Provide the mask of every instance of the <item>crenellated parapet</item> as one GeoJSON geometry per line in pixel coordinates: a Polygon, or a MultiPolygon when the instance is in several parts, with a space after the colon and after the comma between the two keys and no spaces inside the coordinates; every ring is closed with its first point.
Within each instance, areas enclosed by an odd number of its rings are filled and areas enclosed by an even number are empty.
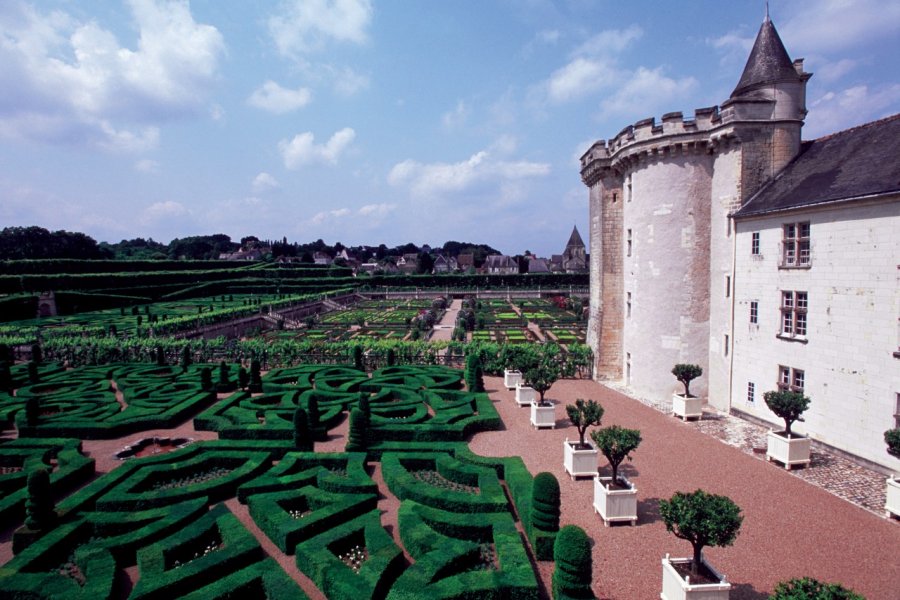
{"type": "Polygon", "coordinates": [[[682,154],[715,152],[737,139],[737,133],[727,124],[731,119],[723,118],[718,106],[695,109],[694,119],[685,119],[680,111],[664,114],[659,124],[654,117],[644,119],[626,127],[610,140],[600,140],[593,144],[580,159],[582,180],[589,188],[606,175],[614,175],[630,168],[643,159],[675,156],[682,154]]]}

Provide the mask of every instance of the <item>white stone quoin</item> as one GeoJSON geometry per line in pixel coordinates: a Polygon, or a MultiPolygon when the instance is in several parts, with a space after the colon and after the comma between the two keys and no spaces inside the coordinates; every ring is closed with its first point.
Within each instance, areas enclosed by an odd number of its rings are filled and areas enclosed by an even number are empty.
{"type": "Polygon", "coordinates": [[[685,420],[692,418],[702,419],[702,414],[703,398],[694,396],[686,397],[682,394],[674,393],[672,398],[673,408],[673,414],[685,420]]]}
{"type": "Polygon", "coordinates": [[[530,421],[532,426],[536,428],[546,427],[555,428],[555,405],[551,404],[547,406],[540,406],[537,401],[533,401],[531,404],[530,414],[531,412],[530,421]]]}
{"type": "Polygon", "coordinates": [[[612,477],[602,477],[598,475],[594,480],[594,497],[593,506],[595,511],[603,520],[605,525],[609,526],[610,522],[629,522],[633,526],[637,520],[637,489],[628,479],[620,475],[618,479],[625,482],[630,489],[609,489],[612,477]]]}
{"type": "Polygon", "coordinates": [[[807,466],[810,462],[810,449],[811,445],[808,437],[792,433],[790,439],[782,436],[777,432],[770,430],[767,434],[767,460],[770,461],[774,460],[783,464],[788,471],[795,465],[802,465],[807,466]]]}
{"type": "Polygon", "coordinates": [[[719,583],[711,584],[691,584],[689,580],[683,579],[675,569],[673,564],[687,564],[691,563],[691,558],[670,558],[668,554],[662,561],[662,591],[660,595],[661,600],[728,600],[731,588],[731,584],[726,581],[724,576],[715,571],[703,558],[704,565],[720,579],[719,583]]]}
{"type": "Polygon", "coordinates": [[[533,388],[519,384],[517,384],[516,387],[515,400],[519,406],[524,406],[530,404],[537,399],[537,393],[533,388]]]}
{"type": "Polygon", "coordinates": [[[516,388],[522,381],[522,373],[517,370],[508,370],[504,370],[504,386],[509,390],[516,388]]]}
{"type": "Polygon", "coordinates": [[[886,501],[885,508],[888,517],[895,516],[900,517],[900,481],[894,475],[886,480],[886,501]]]}
{"type": "Polygon", "coordinates": [[[579,444],[577,440],[570,441],[567,437],[564,443],[564,467],[566,471],[573,479],[582,476],[587,476],[594,477],[597,473],[598,450],[589,442],[585,443],[591,447],[589,449],[579,450],[574,449],[572,444],[579,444]]]}

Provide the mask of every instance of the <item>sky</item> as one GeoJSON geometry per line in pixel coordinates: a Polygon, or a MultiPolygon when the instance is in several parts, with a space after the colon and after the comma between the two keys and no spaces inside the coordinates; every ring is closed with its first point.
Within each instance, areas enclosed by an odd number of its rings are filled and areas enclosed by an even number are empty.
{"type": "MultiPolygon", "coordinates": [[[[102,242],[148,236],[165,243],[176,237],[217,233],[304,242],[438,246],[449,240],[488,244],[509,255],[531,251],[543,256],[562,252],[574,225],[587,241],[588,191],[580,181],[578,158],[594,141],[612,137],[628,125],[644,118],[722,104],[736,85],[766,10],[764,1],[478,0],[431,1],[427,0],[0,0],[0,227],[29,225],[83,232],[102,242]]],[[[770,1],[768,11],[792,58],[805,57],[805,70],[814,73],[807,90],[806,140],[900,112],[900,2],[876,0],[770,1]]]]}

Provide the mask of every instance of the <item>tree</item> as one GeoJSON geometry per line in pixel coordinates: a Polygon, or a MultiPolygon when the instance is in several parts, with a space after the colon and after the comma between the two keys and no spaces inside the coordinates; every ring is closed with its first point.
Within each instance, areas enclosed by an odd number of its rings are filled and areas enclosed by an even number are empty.
{"type": "Polygon", "coordinates": [[[630,459],[629,454],[636,449],[642,440],[639,430],[627,429],[617,425],[613,425],[596,431],[591,432],[591,437],[600,451],[608,460],[612,468],[612,483],[615,484],[618,480],[618,467],[626,458],[630,459]]]}
{"type": "Polygon", "coordinates": [[[531,525],[535,528],[542,531],[553,533],[559,531],[560,509],[560,488],[559,483],[555,476],[547,471],[536,474],[532,484],[531,525]]]}
{"type": "Polygon", "coordinates": [[[30,384],[36,384],[40,382],[40,376],[37,363],[33,361],[28,361],[27,366],[28,380],[30,384]]]}
{"type": "Polygon", "coordinates": [[[166,358],[164,350],[161,345],[157,345],[156,350],[156,364],[160,366],[166,366],[166,358]]]}
{"type": "Polygon", "coordinates": [[[251,393],[257,393],[262,392],[261,369],[260,361],[257,359],[251,359],[250,379],[248,388],[251,393]]]}
{"type": "Polygon", "coordinates": [[[309,426],[307,413],[303,408],[299,407],[294,411],[293,420],[293,436],[294,448],[299,451],[313,451],[313,442],[309,426]]]}
{"type": "Polygon", "coordinates": [[[465,380],[467,388],[470,392],[484,392],[483,369],[480,356],[474,352],[467,356],[465,368],[465,380]]]}
{"type": "Polygon", "coordinates": [[[560,368],[558,362],[549,357],[545,356],[534,366],[524,372],[523,375],[526,385],[536,390],[540,396],[540,402],[544,403],[544,395],[559,378],[561,374],[560,368]]]}
{"type": "Polygon", "coordinates": [[[40,398],[36,395],[30,395],[26,401],[25,408],[26,421],[27,425],[32,427],[38,424],[40,416],[40,398]]]}
{"type": "Polygon", "coordinates": [[[212,391],[213,387],[212,379],[211,374],[211,370],[207,367],[203,367],[200,372],[200,386],[203,391],[212,391]]]}
{"type": "Polygon", "coordinates": [[[394,348],[388,348],[386,358],[387,366],[394,366],[396,363],[396,353],[394,348]]]}
{"type": "Polygon", "coordinates": [[[230,379],[230,371],[228,366],[224,360],[221,360],[219,366],[219,371],[217,387],[217,392],[225,392],[232,391],[235,387],[233,382],[230,379]]]}
{"type": "Polygon", "coordinates": [[[250,378],[248,372],[242,365],[238,371],[238,384],[241,390],[246,389],[249,383],[250,378]]]}
{"type": "Polygon", "coordinates": [[[50,478],[47,469],[40,467],[29,472],[27,482],[26,516],[25,525],[31,530],[45,530],[55,521],[56,516],[51,495],[50,478]]]}
{"type": "Polygon", "coordinates": [[[603,407],[595,400],[589,400],[577,399],[575,405],[570,404],[566,406],[566,410],[568,417],[579,433],[579,446],[583,449],[586,445],[584,439],[585,431],[591,426],[600,426],[604,411],[603,407]]]}
{"type": "Polygon", "coordinates": [[[884,432],[884,440],[888,447],[887,452],[892,456],[900,458],[900,428],[893,428],[895,429],[888,430],[884,432]]]}
{"type": "Polygon", "coordinates": [[[348,440],[345,450],[348,452],[365,452],[368,446],[370,421],[368,413],[358,408],[353,408],[350,413],[350,422],[348,436],[348,440]]]}
{"type": "Polygon", "coordinates": [[[185,345],[182,350],[181,359],[180,364],[183,372],[186,372],[188,368],[192,363],[192,355],[191,350],[189,345],[185,345]]]}
{"type": "Polygon", "coordinates": [[[774,592],[768,599],[772,600],[865,600],[864,597],[838,584],[823,583],[813,578],[796,578],[785,582],[781,582],[776,585],[774,592]]]}
{"type": "Polygon", "coordinates": [[[555,567],[552,577],[552,588],[554,600],[573,599],[590,599],[594,597],[591,587],[592,577],[592,557],[589,538],[582,528],[574,525],[567,525],[560,529],[555,541],[553,555],[555,567]]]}
{"type": "Polygon", "coordinates": [[[804,421],[801,417],[802,413],[806,411],[811,400],[800,392],[788,390],[777,390],[764,393],[764,399],[768,408],[785,422],[785,428],[784,433],[789,439],[791,435],[791,427],[794,421],[804,421]]]}
{"type": "Polygon", "coordinates": [[[42,355],[41,346],[36,343],[31,345],[31,360],[36,364],[42,364],[42,355]]]}
{"type": "Polygon", "coordinates": [[[731,546],[736,538],[743,519],[739,507],[727,497],[708,493],[699,489],[692,493],[678,492],[669,500],[661,500],[659,506],[660,514],[669,532],[691,543],[693,550],[691,573],[697,576],[702,560],[702,549],[706,546],[731,546]]]}
{"type": "Polygon", "coordinates": [[[353,356],[353,360],[354,368],[360,371],[364,371],[363,358],[363,350],[361,346],[357,344],[353,346],[352,352],[353,356]]]}
{"type": "Polygon", "coordinates": [[[685,392],[685,397],[690,397],[689,386],[692,380],[702,375],[702,369],[699,365],[693,364],[687,364],[679,363],[674,366],[671,372],[684,386],[685,392]]]}
{"type": "Polygon", "coordinates": [[[310,431],[315,435],[320,427],[320,419],[321,415],[318,402],[318,399],[315,394],[310,394],[307,400],[307,406],[306,410],[307,412],[310,431]]]}
{"type": "Polygon", "coordinates": [[[9,365],[5,360],[0,359],[0,392],[4,392],[9,393],[12,389],[12,377],[9,365]]]}

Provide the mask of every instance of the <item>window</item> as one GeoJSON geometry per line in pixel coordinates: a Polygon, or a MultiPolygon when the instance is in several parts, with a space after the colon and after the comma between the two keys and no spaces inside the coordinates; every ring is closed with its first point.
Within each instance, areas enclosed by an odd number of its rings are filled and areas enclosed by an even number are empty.
{"type": "Polygon", "coordinates": [[[730,298],[731,285],[731,276],[727,275],[725,277],[725,296],[726,298],[730,298]]]}
{"type": "Polygon", "coordinates": [[[632,198],[632,179],[630,174],[626,181],[626,202],[631,202],[632,198]]]}
{"type": "Polygon", "coordinates": [[[791,291],[782,291],[781,311],[782,319],[781,336],[794,337],[804,338],[807,334],[807,313],[808,299],[807,292],[791,291]]]}
{"type": "Polygon", "coordinates": [[[747,389],[747,404],[755,404],[755,382],[748,382],[747,389]]]}
{"type": "Polygon", "coordinates": [[[631,353],[627,351],[626,356],[626,385],[630,385],[631,379],[631,353]]]}
{"type": "Polygon", "coordinates": [[[804,371],[790,367],[784,366],[779,366],[779,372],[778,389],[783,390],[788,390],[803,393],[805,384],[805,375],[804,371]]]}
{"type": "Polygon", "coordinates": [[[896,404],[894,418],[894,428],[900,428],[900,393],[896,393],[896,404]]]}
{"type": "Polygon", "coordinates": [[[729,352],[729,346],[730,342],[729,335],[725,333],[724,338],[724,356],[728,358],[729,352]]]}
{"type": "Polygon", "coordinates": [[[758,301],[750,301],[750,324],[758,324],[758,301]]]}
{"type": "Polygon", "coordinates": [[[751,237],[751,255],[756,256],[760,255],[760,232],[752,232],[751,237]]]}
{"type": "Polygon", "coordinates": [[[782,267],[807,267],[811,265],[810,246],[810,222],[788,223],[783,226],[782,261],[782,267]]]}
{"type": "Polygon", "coordinates": [[[613,192],[612,197],[612,203],[617,203],[618,197],[618,196],[617,192],[613,192]]]}
{"type": "Polygon", "coordinates": [[[626,254],[626,256],[631,257],[632,255],[633,237],[632,233],[632,229],[628,229],[627,231],[626,254]]]}
{"type": "Polygon", "coordinates": [[[632,294],[631,292],[627,292],[626,303],[626,315],[629,319],[630,318],[632,313],[632,294]]]}

